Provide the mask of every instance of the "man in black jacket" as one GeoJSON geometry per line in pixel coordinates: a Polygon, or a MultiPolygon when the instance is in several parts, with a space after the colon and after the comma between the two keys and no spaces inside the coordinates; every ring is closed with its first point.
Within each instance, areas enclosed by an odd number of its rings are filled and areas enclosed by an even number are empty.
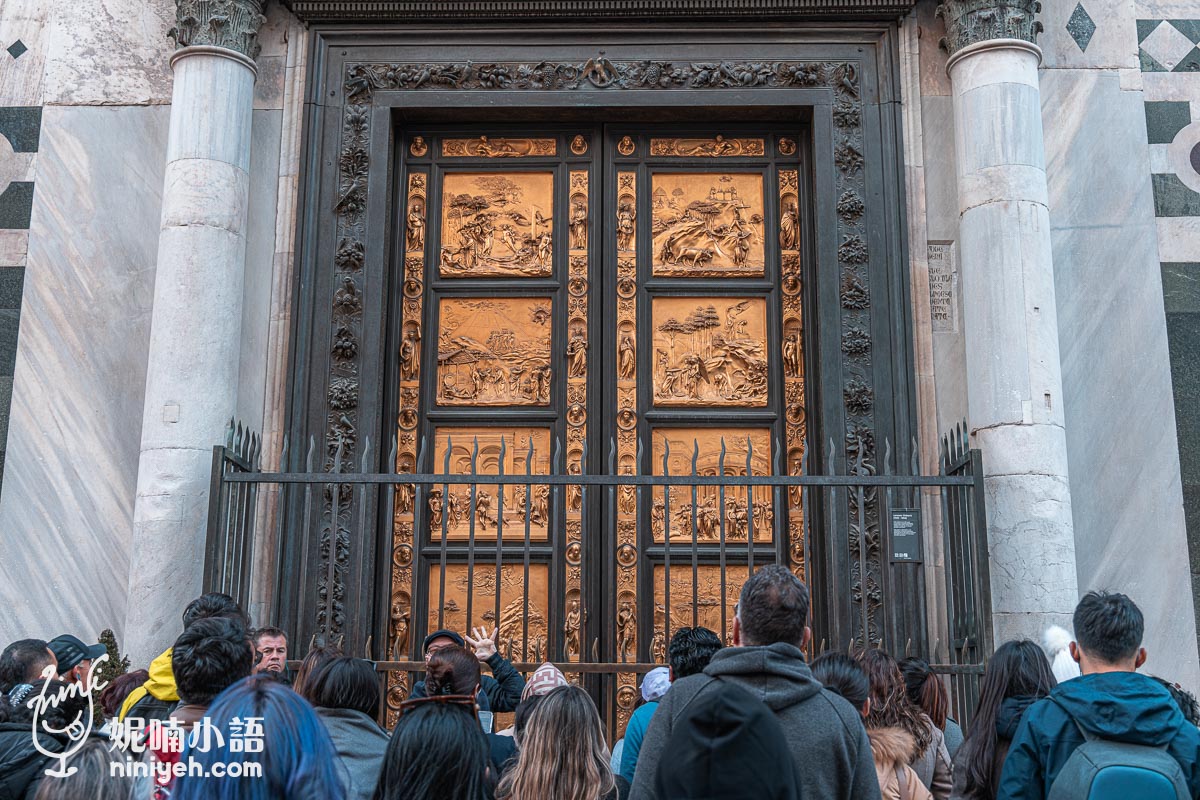
{"type": "MultiPolygon", "coordinates": [[[[498,629],[494,629],[489,636],[484,627],[472,629],[472,636],[464,638],[456,632],[447,630],[434,631],[425,638],[423,648],[427,662],[440,649],[452,646],[465,647],[469,645],[474,651],[477,659],[491,669],[493,676],[481,675],[481,688],[478,698],[480,710],[500,713],[514,711],[520,702],[525,681],[508,660],[499,654],[497,649],[498,629]]],[[[424,680],[415,684],[410,697],[417,698],[426,696],[424,680]]]]}

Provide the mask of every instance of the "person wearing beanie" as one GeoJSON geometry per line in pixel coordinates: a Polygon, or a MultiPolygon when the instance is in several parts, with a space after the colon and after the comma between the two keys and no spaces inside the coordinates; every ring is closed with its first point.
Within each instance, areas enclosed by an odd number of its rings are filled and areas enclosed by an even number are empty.
{"type": "Polygon", "coordinates": [[[1070,647],[1073,637],[1069,631],[1057,625],[1052,625],[1044,632],[1042,642],[1044,650],[1051,665],[1051,670],[1056,680],[1060,684],[1080,676],[1081,672],[1079,665],[1071,656],[1070,647]]]}
{"type": "MultiPolygon", "coordinates": [[[[481,665],[485,664],[492,670],[492,676],[483,675],[477,699],[480,711],[498,713],[513,712],[521,701],[525,681],[508,660],[499,654],[497,647],[498,628],[488,634],[484,627],[473,629],[471,636],[465,638],[455,631],[439,630],[430,633],[422,643],[426,664],[439,650],[449,647],[467,647],[473,650],[481,665]]],[[[425,680],[416,683],[410,695],[410,700],[427,696],[425,680]]]]}
{"type": "MultiPolygon", "coordinates": [[[[520,712],[524,707],[533,705],[530,701],[534,698],[541,698],[558,687],[570,685],[565,675],[556,666],[546,661],[532,674],[521,694],[521,701],[516,711],[520,712]]],[[[497,732],[499,736],[515,737],[517,729],[517,719],[522,715],[515,712],[513,724],[509,727],[497,732]]]]}
{"type": "Polygon", "coordinates": [[[533,696],[542,696],[559,687],[569,685],[569,682],[563,673],[553,664],[546,662],[541,665],[531,676],[521,694],[522,702],[533,696]]]}

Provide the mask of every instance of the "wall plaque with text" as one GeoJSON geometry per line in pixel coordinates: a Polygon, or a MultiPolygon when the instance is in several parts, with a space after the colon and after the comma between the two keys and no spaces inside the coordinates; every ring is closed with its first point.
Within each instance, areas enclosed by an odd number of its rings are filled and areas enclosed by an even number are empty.
{"type": "Polygon", "coordinates": [[[905,509],[898,508],[890,510],[891,554],[891,562],[921,562],[920,536],[921,532],[920,509],[905,509]]]}

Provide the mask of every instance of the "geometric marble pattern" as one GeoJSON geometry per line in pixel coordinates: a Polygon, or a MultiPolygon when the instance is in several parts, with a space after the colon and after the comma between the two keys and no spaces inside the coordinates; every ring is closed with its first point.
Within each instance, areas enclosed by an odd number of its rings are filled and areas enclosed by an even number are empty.
{"type": "Polygon", "coordinates": [[[1192,72],[1200,68],[1200,20],[1150,20],[1138,19],[1137,24],[1141,72],[1192,72]]]}
{"type": "Polygon", "coordinates": [[[1096,29],[1096,25],[1080,2],[1075,8],[1067,22],[1066,29],[1081,51],[1085,51],[1096,29]]]}

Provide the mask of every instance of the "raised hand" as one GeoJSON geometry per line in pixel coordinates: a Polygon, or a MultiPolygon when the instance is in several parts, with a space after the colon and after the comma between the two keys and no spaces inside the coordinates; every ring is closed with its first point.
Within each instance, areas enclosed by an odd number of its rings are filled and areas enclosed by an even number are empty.
{"type": "Polygon", "coordinates": [[[477,659],[481,662],[486,662],[489,658],[497,653],[498,628],[494,628],[489,635],[485,627],[477,627],[472,629],[471,634],[464,637],[467,643],[474,649],[477,659]]]}

